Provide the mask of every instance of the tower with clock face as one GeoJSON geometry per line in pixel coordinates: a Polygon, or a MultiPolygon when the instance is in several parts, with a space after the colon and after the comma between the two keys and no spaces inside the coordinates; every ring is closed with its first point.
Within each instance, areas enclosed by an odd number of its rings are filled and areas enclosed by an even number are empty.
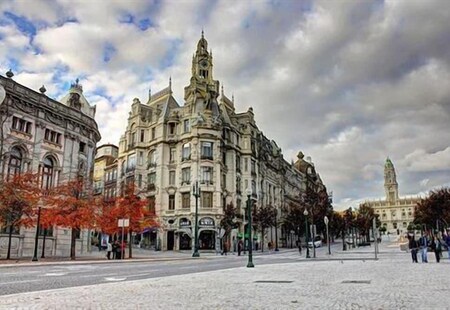
{"type": "Polygon", "coordinates": [[[208,51],[208,42],[204,37],[203,30],[201,37],[197,44],[197,48],[192,61],[192,74],[189,85],[185,87],[185,94],[184,98],[187,106],[191,106],[191,113],[196,114],[200,113],[201,114],[206,111],[211,111],[213,115],[217,115],[219,112],[217,100],[219,93],[219,81],[213,80],[213,68],[212,53],[208,51]]]}
{"type": "Polygon", "coordinates": [[[394,166],[392,162],[388,157],[386,161],[384,169],[384,178],[385,182],[384,184],[386,196],[386,200],[389,202],[394,203],[399,199],[398,190],[398,184],[396,180],[396,174],[394,166]]]}

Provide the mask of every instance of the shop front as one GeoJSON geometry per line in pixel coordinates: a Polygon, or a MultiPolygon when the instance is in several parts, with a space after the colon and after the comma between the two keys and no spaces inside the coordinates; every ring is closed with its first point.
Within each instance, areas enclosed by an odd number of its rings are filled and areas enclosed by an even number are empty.
{"type": "Polygon", "coordinates": [[[179,242],[179,250],[191,250],[192,248],[191,243],[192,245],[192,228],[191,230],[192,225],[190,220],[186,218],[181,218],[179,221],[179,227],[176,232],[178,234],[179,242]]]}
{"type": "Polygon", "coordinates": [[[213,219],[209,217],[204,217],[199,220],[199,246],[200,250],[215,250],[216,246],[216,232],[215,223],[213,219]]]}

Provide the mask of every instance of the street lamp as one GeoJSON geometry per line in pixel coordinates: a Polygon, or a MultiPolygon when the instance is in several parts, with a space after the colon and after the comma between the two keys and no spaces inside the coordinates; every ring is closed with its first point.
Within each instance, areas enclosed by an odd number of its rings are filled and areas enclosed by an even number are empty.
{"type": "Polygon", "coordinates": [[[308,237],[308,219],[307,221],[308,212],[306,208],[305,209],[303,213],[305,217],[306,240],[305,239],[306,243],[306,250],[307,250],[306,254],[306,258],[310,258],[309,250],[308,237]]]}
{"type": "Polygon", "coordinates": [[[246,190],[247,200],[248,222],[248,234],[249,238],[248,261],[247,268],[253,268],[254,266],[252,259],[252,209],[251,204],[252,206],[251,198],[252,192],[251,188],[247,188],[246,190]]]}
{"type": "Polygon", "coordinates": [[[192,256],[193,257],[200,257],[199,253],[198,232],[198,199],[200,196],[200,190],[198,182],[196,180],[193,186],[193,194],[195,198],[195,224],[194,243],[194,252],[192,256]]]}
{"type": "Polygon", "coordinates": [[[38,261],[37,254],[38,245],[39,231],[40,223],[41,207],[39,207],[38,210],[37,224],[36,229],[35,237],[34,254],[32,260],[33,261],[38,261]]]}
{"type": "Polygon", "coordinates": [[[330,245],[329,234],[328,228],[329,220],[327,216],[324,217],[324,222],[326,226],[327,242],[328,250],[328,254],[331,255],[330,245]]]}
{"type": "Polygon", "coordinates": [[[278,246],[278,230],[277,221],[278,213],[278,209],[276,209],[275,220],[275,251],[279,251],[278,246]]]}

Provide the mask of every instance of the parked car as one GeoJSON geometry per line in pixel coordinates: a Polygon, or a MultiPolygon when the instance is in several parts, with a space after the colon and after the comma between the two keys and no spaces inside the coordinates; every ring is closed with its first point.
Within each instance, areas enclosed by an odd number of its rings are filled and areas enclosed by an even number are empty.
{"type": "MultiPolygon", "coordinates": [[[[316,236],[315,238],[314,236],[314,247],[317,248],[322,246],[322,240],[320,236],[316,236]]],[[[309,240],[308,245],[308,247],[313,247],[313,243],[312,240],[309,240]]]]}

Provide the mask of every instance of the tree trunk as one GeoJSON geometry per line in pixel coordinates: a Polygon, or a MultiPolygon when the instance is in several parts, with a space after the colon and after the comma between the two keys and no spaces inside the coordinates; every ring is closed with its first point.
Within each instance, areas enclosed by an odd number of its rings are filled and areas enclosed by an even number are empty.
{"type": "Polygon", "coordinates": [[[131,260],[132,256],[132,232],[130,229],[129,234],[129,257],[131,260]]]}
{"type": "Polygon", "coordinates": [[[262,238],[261,243],[261,252],[264,252],[264,233],[265,229],[263,228],[261,228],[261,233],[262,237],[261,240],[262,238]]]}
{"type": "Polygon", "coordinates": [[[10,258],[11,247],[12,237],[13,224],[10,224],[9,228],[8,239],[8,246],[7,255],[6,259],[9,260],[10,258]]]}
{"type": "Polygon", "coordinates": [[[70,254],[70,258],[71,260],[75,260],[76,256],[76,235],[77,229],[73,228],[71,230],[71,237],[70,254]]]}

